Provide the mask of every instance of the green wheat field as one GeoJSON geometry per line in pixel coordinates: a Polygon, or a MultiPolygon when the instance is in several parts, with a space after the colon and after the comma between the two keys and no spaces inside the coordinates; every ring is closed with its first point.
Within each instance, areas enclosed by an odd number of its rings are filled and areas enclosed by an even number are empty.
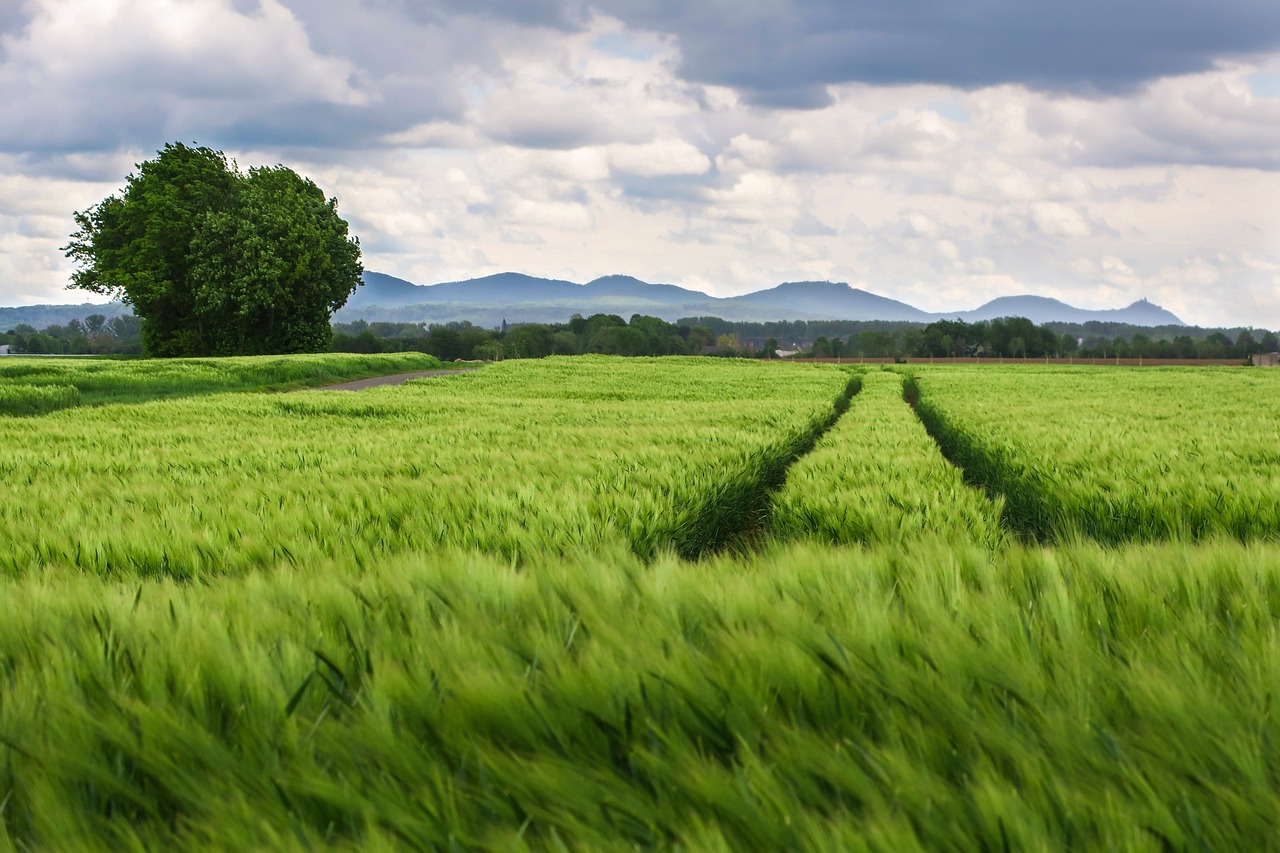
{"type": "Polygon", "coordinates": [[[781,364],[723,359],[582,357],[495,363],[473,372],[348,393],[292,390],[365,376],[439,368],[434,358],[409,354],[174,361],[2,360],[0,382],[0,850],[1203,850],[1275,849],[1280,792],[1280,372],[1261,369],[781,364]]]}

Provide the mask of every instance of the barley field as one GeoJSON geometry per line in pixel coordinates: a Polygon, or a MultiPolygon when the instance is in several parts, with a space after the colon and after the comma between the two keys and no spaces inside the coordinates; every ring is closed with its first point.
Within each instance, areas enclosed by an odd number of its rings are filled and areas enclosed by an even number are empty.
{"type": "Polygon", "coordinates": [[[138,362],[91,362],[97,382],[132,388],[112,402],[67,368],[26,386],[79,391],[79,402],[0,414],[0,537],[0,850],[554,850],[1271,849],[1280,802],[1280,734],[1272,707],[1280,673],[1280,591],[1274,407],[1280,374],[1254,370],[790,365],[716,359],[584,357],[496,363],[473,373],[347,393],[277,390],[311,368],[243,362],[211,381],[198,364],[184,393],[178,364],[158,364],[150,387],[138,362]]]}
{"type": "Polygon", "coordinates": [[[923,369],[914,383],[920,414],[951,459],[964,469],[970,481],[1003,498],[1007,525],[1039,541],[1076,536],[1115,544],[1138,540],[1197,539],[1226,536],[1244,541],[1275,540],[1280,533],[1280,423],[1276,372],[1264,370],[1151,368],[1138,371],[1098,371],[1088,368],[1027,368],[999,372],[971,368],[923,369]]]}

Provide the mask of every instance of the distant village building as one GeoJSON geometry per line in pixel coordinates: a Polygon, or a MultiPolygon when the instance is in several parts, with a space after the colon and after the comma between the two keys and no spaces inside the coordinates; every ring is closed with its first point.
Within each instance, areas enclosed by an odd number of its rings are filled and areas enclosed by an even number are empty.
{"type": "Polygon", "coordinates": [[[11,345],[6,344],[4,345],[0,345],[0,356],[6,356],[11,354],[11,345]]]}
{"type": "Polygon", "coordinates": [[[1253,366],[1264,367],[1280,367],[1280,352],[1275,353],[1255,354],[1252,357],[1253,366]]]}

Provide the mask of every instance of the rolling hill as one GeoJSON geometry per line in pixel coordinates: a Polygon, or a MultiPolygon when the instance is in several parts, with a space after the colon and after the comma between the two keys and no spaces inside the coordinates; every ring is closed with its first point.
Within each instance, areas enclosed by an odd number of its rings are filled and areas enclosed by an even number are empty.
{"type": "MultiPolygon", "coordinates": [[[[516,273],[503,273],[470,280],[421,285],[372,270],[364,274],[364,283],[333,318],[338,321],[441,323],[466,320],[486,327],[508,322],[565,322],[575,313],[587,316],[597,313],[616,314],[626,318],[638,313],[674,321],[684,317],[712,316],[731,321],[765,322],[779,320],[873,320],[926,323],[940,319],[986,320],[1004,316],[1024,316],[1038,324],[1099,321],[1149,327],[1186,325],[1169,311],[1144,299],[1123,308],[1104,310],[1081,309],[1052,298],[1028,295],[997,298],[971,311],[927,312],[905,303],[833,281],[792,281],[752,293],[722,298],[671,284],[653,284],[625,275],[608,275],[583,284],[516,273]]],[[[0,332],[23,322],[39,328],[96,313],[112,316],[129,312],[128,305],[87,303],[79,305],[42,305],[0,309],[0,332]]]]}
{"type": "Polygon", "coordinates": [[[625,275],[605,276],[584,284],[513,273],[502,273],[475,279],[422,286],[378,272],[366,272],[363,284],[334,319],[342,321],[446,322],[468,320],[484,326],[503,322],[564,322],[573,314],[611,313],[626,317],[639,312],[672,321],[689,316],[714,316],[737,321],[806,320],[879,320],[927,323],[939,319],[963,319],[970,322],[1004,316],[1024,316],[1038,324],[1049,322],[1083,323],[1093,320],[1144,326],[1184,325],[1181,320],[1166,310],[1143,299],[1121,309],[1097,310],[1081,309],[1054,299],[1036,296],[1001,297],[969,311],[927,312],[908,304],[841,283],[825,281],[786,282],[771,288],[723,299],[672,284],[653,284],[625,275]]]}

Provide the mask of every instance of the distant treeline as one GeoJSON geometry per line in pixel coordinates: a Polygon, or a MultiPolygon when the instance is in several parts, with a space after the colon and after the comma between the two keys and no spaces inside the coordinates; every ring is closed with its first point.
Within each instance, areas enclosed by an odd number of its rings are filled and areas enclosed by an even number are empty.
{"type": "Polygon", "coordinates": [[[140,354],[142,350],[141,335],[141,321],[135,315],[125,314],[108,317],[102,314],[91,314],[82,319],[73,319],[64,324],[52,324],[38,330],[28,323],[18,323],[0,336],[0,345],[8,345],[12,353],[41,354],[140,354]]]}
{"type": "MultiPolygon", "coordinates": [[[[764,323],[728,321],[713,317],[686,318],[673,323],[637,313],[628,321],[617,315],[599,314],[584,318],[577,314],[567,323],[529,323],[488,329],[465,321],[434,325],[359,321],[333,324],[333,351],[373,353],[408,351],[426,352],[446,360],[523,358],[594,353],[630,356],[692,354],[769,358],[779,354],[819,357],[913,358],[917,357],[1062,357],[1101,358],[1244,359],[1255,353],[1280,351],[1276,332],[1252,329],[1211,329],[1177,326],[1151,328],[1095,321],[1084,324],[1051,323],[1039,326],[1022,317],[970,323],[949,319],[928,324],[884,321],[783,321],[764,323]]],[[[140,321],[134,315],[92,315],[39,329],[21,322],[0,335],[0,345],[8,344],[13,353],[51,354],[140,354],[140,321]]]]}
{"type": "Polygon", "coordinates": [[[670,323],[655,317],[634,314],[629,322],[617,315],[599,314],[586,318],[576,314],[569,322],[551,324],[529,323],[489,330],[463,321],[425,327],[420,324],[358,321],[334,324],[333,350],[344,352],[384,352],[413,350],[432,354],[444,360],[475,359],[539,358],[551,355],[606,354],[629,356],[696,354],[711,350],[737,355],[743,347],[732,336],[724,336],[717,351],[717,336],[705,326],[670,323]]]}
{"type": "Polygon", "coordinates": [[[820,357],[1070,357],[1099,358],[1130,357],[1187,359],[1243,359],[1257,352],[1276,352],[1280,347],[1276,332],[1246,328],[1220,329],[1180,326],[1143,327],[1128,324],[1094,321],[1083,323],[1047,323],[1039,326],[1024,318],[1004,318],[970,323],[958,320],[941,320],[929,324],[882,321],[785,321],[762,323],[727,321],[711,317],[698,317],[679,321],[704,326],[717,335],[731,335],[759,349],[769,337],[779,341],[780,348],[820,357]]]}
{"type": "Polygon", "coordinates": [[[928,357],[1047,357],[1231,359],[1279,349],[1274,332],[1248,329],[1214,330],[1176,326],[1155,329],[1102,322],[1036,325],[1023,317],[971,322],[944,320],[928,324],[884,321],[785,321],[762,323],[728,321],[713,317],[686,318],[672,323],[651,316],[633,315],[629,322],[617,315],[600,314],[585,318],[577,314],[567,323],[527,323],[488,329],[464,322],[433,325],[362,321],[334,324],[334,350],[349,352],[422,351],[446,360],[523,358],[594,353],[634,356],[697,354],[748,357],[774,357],[781,354],[814,357],[915,358],[928,357]]]}

